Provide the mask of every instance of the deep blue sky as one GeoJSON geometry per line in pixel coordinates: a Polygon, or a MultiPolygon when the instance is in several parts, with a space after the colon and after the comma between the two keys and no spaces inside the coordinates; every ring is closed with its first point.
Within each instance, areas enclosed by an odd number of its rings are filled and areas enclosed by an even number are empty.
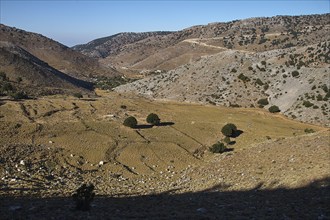
{"type": "Polygon", "coordinates": [[[178,1],[173,0],[163,1],[154,1],[150,0],[144,1],[116,1],[112,0],[104,1],[72,1],[56,0],[34,1],[24,0],[20,1],[14,0],[0,0],[1,11],[0,12],[0,23],[33,32],[37,32],[60,42],[68,46],[85,43],[94,39],[111,35],[121,32],[137,32],[167,30],[180,30],[195,25],[205,24],[213,22],[222,22],[252,17],[284,15],[291,15],[314,14],[329,13],[329,0],[264,0],[252,1],[244,0],[240,1],[236,0],[228,1],[221,0],[205,1],[190,1],[186,0],[178,1]]]}

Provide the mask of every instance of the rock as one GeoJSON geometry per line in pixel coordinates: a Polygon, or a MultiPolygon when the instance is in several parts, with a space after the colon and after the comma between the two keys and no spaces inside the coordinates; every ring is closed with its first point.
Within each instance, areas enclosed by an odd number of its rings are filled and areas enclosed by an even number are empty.
{"type": "Polygon", "coordinates": [[[200,208],[196,209],[197,212],[202,213],[207,213],[207,209],[206,209],[202,207],[203,208],[200,208]]]}
{"type": "Polygon", "coordinates": [[[99,164],[99,166],[104,165],[104,161],[100,161],[99,164]]]}
{"type": "Polygon", "coordinates": [[[20,164],[24,166],[25,164],[23,159],[22,161],[21,159],[20,164]]]}
{"type": "Polygon", "coordinates": [[[50,144],[55,143],[53,141],[49,141],[50,144]]]}

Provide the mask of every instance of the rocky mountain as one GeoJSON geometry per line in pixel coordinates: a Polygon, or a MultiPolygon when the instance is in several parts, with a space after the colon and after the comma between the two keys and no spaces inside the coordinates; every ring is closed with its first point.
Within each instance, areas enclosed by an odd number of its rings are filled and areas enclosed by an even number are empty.
{"type": "MultiPolygon", "coordinates": [[[[115,88],[119,92],[131,92],[157,99],[176,100],[182,101],[206,103],[236,107],[261,107],[268,108],[274,105],[278,106],[281,112],[289,117],[306,122],[326,125],[330,126],[330,107],[328,103],[329,96],[330,38],[327,34],[330,28],[329,22],[330,14],[310,16],[261,18],[250,19],[223,24],[210,24],[205,30],[197,33],[203,33],[208,37],[186,39],[181,43],[185,42],[206,47],[223,49],[216,54],[204,56],[197,61],[187,63],[167,72],[150,76],[144,79],[115,88]],[[232,37],[214,37],[215,29],[222,25],[226,25],[230,27],[225,33],[232,33],[232,37]],[[239,39],[247,39],[248,31],[255,28],[257,37],[254,44],[250,40],[240,43],[239,39]],[[263,37],[262,32],[267,32],[263,37]]],[[[203,30],[203,27],[194,27],[193,30],[203,30]]]]}
{"type": "Polygon", "coordinates": [[[102,65],[96,60],[86,56],[78,52],[73,50],[66,46],[59,43],[40,34],[29,32],[19,29],[0,24],[0,41],[8,42],[21,48],[28,52],[39,59],[47,63],[54,68],[73,77],[76,77],[87,80],[93,76],[102,75],[109,76],[118,75],[118,72],[110,68],[107,68],[102,65]]]}
{"type": "Polygon", "coordinates": [[[87,44],[74,47],[75,49],[93,57],[98,56],[103,64],[113,66],[120,70],[130,70],[139,73],[149,73],[158,70],[167,71],[188,63],[194,62],[203,56],[210,55],[229,49],[235,50],[255,52],[260,52],[278,49],[283,49],[298,46],[306,46],[318,42],[322,42],[328,39],[330,14],[325,14],[321,15],[291,16],[280,16],[260,18],[253,18],[222,23],[213,23],[206,25],[195,26],[179,31],[155,35],[151,35],[142,39],[136,38],[136,34],[126,33],[123,41],[115,40],[121,38],[122,34],[100,39],[87,44]]]}

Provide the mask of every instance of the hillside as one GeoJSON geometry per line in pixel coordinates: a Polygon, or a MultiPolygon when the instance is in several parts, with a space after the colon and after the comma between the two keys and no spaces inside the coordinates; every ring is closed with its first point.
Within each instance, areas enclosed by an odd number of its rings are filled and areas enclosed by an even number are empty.
{"type": "Polygon", "coordinates": [[[262,110],[246,109],[239,109],[172,102],[156,102],[134,96],[99,91],[100,98],[90,99],[78,99],[66,97],[47,97],[37,100],[27,100],[20,102],[5,102],[0,105],[0,187],[0,197],[5,198],[1,200],[0,209],[4,220],[12,217],[37,219],[46,217],[80,219],[86,217],[86,212],[74,211],[74,202],[71,195],[82,183],[94,183],[97,196],[88,215],[90,219],[103,219],[111,215],[114,219],[139,218],[148,219],[161,219],[184,218],[188,216],[192,219],[216,219],[220,217],[233,219],[252,218],[268,216],[271,220],[284,215],[292,218],[313,219],[328,213],[329,165],[328,130],[322,127],[304,124],[262,110]],[[242,132],[240,136],[233,138],[232,151],[221,154],[211,154],[207,148],[222,138],[221,127],[228,122],[235,123],[242,132]],[[156,112],[162,118],[163,126],[146,127],[145,116],[151,112],[156,112]],[[121,124],[128,115],[134,115],[138,120],[140,127],[133,129],[125,127],[121,124]],[[306,133],[307,128],[315,133],[306,133]]]}
{"type": "Polygon", "coordinates": [[[282,16],[259,18],[251,18],[243,20],[239,20],[223,23],[213,23],[206,25],[195,26],[179,31],[158,35],[153,35],[142,39],[136,38],[136,34],[130,33],[126,33],[123,41],[114,39],[121,39],[121,34],[112,36],[91,42],[85,45],[81,45],[73,48],[79,51],[85,52],[85,48],[88,48],[88,55],[95,57],[101,50],[102,55],[100,60],[103,64],[113,66],[122,71],[131,70],[137,73],[149,73],[158,70],[167,71],[188,63],[194,62],[204,55],[211,55],[226,49],[230,49],[253,52],[260,52],[277,49],[283,49],[298,46],[306,46],[328,40],[329,27],[329,14],[322,15],[290,16],[282,16]]]}
{"type": "MultiPolygon", "coordinates": [[[[8,90],[16,90],[23,91],[30,96],[35,96],[56,94],[60,93],[71,94],[80,92],[85,93],[90,93],[93,88],[92,83],[74,78],[53,68],[43,61],[37,58],[25,50],[15,45],[0,41],[0,71],[6,75],[0,81],[1,90],[5,90],[5,85],[10,85],[15,88],[8,90]]],[[[11,91],[1,91],[6,93],[11,91]]]]}
{"type": "Polygon", "coordinates": [[[330,64],[329,55],[329,46],[330,42],[326,42],[316,45],[312,45],[309,47],[293,48],[256,53],[248,53],[232,50],[221,52],[215,55],[204,57],[197,62],[185,65],[171,71],[153,76],[114,88],[117,92],[131,92],[157,99],[175,100],[238,107],[259,107],[259,99],[267,99],[269,103],[264,104],[266,109],[272,105],[277,105],[284,114],[291,118],[307,122],[320,124],[329,125],[330,106],[328,106],[328,100],[330,96],[329,89],[329,68],[330,64]]]}
{"type": "Polygon", "coordinates": [[[86,56],[67,47],[59,43],[40,34],[29,32],[2,24],[0,24],[0,41],[7,42],[16,46],[20,47],[39,59],[45,62],[50,66],[56,69],[73,77],[88,80],[94,76],[104,75],[109,77],[111,76],[118,75],[118,72],[110,68],[107,68],[102,65],[96,60],[86,56]]]}

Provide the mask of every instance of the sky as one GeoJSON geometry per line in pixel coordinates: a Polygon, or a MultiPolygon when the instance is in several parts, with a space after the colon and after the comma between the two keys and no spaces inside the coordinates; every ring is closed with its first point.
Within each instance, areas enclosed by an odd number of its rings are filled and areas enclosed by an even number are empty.
{"type": "Polygon", "coordinates": [[[191,1],[187,0],[183,0],[179,1],[175,0],[159,1],[151,0],[141,1],[137,0],[133,1],[123,0],[119,1],[111,0],[95,1],[81,0],[38,0],[34,1],[26,0],[0,0],[0,23],[32,32],[39,33],[68,46],[86,43],[92,40],[122,32],[168,31],[176,31],[196,25],[200,25],[215,22],[225,22],[233,20],[254,17],[269,17],[279,15],[301,15],[330,13],[330,0],[258,0],[254,1],[246,0],[233,0],[229,1],[223,0],[204,1],[198,0],[191,1]]]}

